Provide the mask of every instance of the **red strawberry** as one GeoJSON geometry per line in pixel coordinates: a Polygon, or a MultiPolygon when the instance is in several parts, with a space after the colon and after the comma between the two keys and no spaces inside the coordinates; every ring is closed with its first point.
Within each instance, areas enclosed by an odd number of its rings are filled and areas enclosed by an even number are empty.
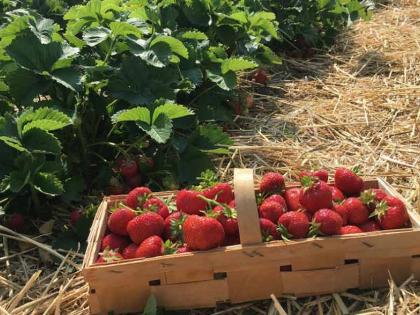
{"type": "Polygon", "coordinates": [[[368,221],[358,226],[364,232],[370,232],[377,231],[381,230],[381,228],[378,222],[374,220],[368,220],[368,221]]]}
{"type": "Polygon", "coordinates": [[[165,239],[168,239],[174,242],[175,242],[182,239],[182,226],[186,218],[186,215],[178,211],[171,213],[165,220],[164,223],[164,230],[163,234],[165,239]]]}
{"type": "Polygon", "coordinates": [[[132,243],[123,249],[122,254],[123,258],[126,259],[131,259],[136,258],[136,252],[138,248],[138,245],[134,243],[132,243]]]}
{"type": "Polygon", "coordinates": [[[178,192],[176,196],[176,205],[178,210],[187,214],[194,214],[198,215],[207,208],[207,202],[200,198],[201,193],[191,190],[185,190],[185,189],[178,192]]]}
{"type": "Polygon", "coordinates": [[[277,222],[280,216],[286,212],[287,210],[283,205],[274,201],[264,201],[260,206],[258,210],[259,210],[260,217],[263,218],[268,219],[274,223],[278,223],[277,222]]]}
{"type": "Polygon", "coordinates": [[[150,194],[152,193],[150,189],[146,187],[136,187],[129,192],[126,198],[125,203],[129,208],[135,209],[139,207],[142,207],[144,203],[147,199],[150,194]]]}
{"type": "Polygon", "coordinates": [[[341,191],[336,187],[334,186],[330,186],[331,190],[332,196],[333,201],[337,202],[338,201],[342,201],[346,198],[345,197],[341,191]]]}
{"type": "Polygon", "coordinates": [[[377,216],[378,222],[380,224],[381,228],[386,230],[391,229],[396,229],[403,228],[409,221],[409,217],[405,206],[402,201],[395,197],[387,196],[376,206],[375,212],[372,213],[377,216]]]}
{"type": "Polygon", "coordinates": [[[240,244],[240,239],[239,234],[237,235],[226,235],[225,240],[223,246],[229,246],[236,245],[240,244]]]}
{"type": "Polygon", "coordinates": [[[239,235],[239,230],[237,218],[237,213],[235,209],[228,207],[219,205],[215,207],[214,206],[213,213],[216,214],[216,219],[222,224],[226,236],[232,236],[239,235]]]}
{"type": "Polygon", "coordinates": [[[268,242],[270,241],[279,239],[279,237],[276,226],[274,223],[267,219],[261,218],[259,219],[260,223],[260,227],[262,235],[262,238],[264,242],[268,242]]]}
{"type": "Polygon", "coordinates": [[[176,251],[175,253],[179,254],[183,253],[190,252],[190,251],[188,247],[184,245],[184,246],[179,247],[176,251]]]}
{"type": "Polygon", "coordinates": [[[330,209],[320,209],[315,213],[314,218],[314,228],[316,229],[324,235],[333,235],[340,234],[340,229],[343,224],[343,221],[340,215],[334,211],[330,209]]]}
{"type": "Polygon", "coordinates": [[[279,173],[273,172],[269,172],[264,175],[261,180],[260,185],[260,192],[263,193],[267,194],[272,193],[281,193],[284,191],[285,187],[285,181],[283,176],[279,173]]]}
{"type": "Polygon", "coordinates": [[[321,180],[325,182],[328,182],[328,171],[324,169],[319,169],[321,170],[317,170],[312,173],[313,175],[313,176],[317,177],[321,180]]]}
{"type": "Polygon", "coordinates": [[[312,221],[313,217],[313,214],[308,212],[309,211],[303,210],[297,210],[302,213],[307,217],[308,221],[312,221]]]}
{"type": "Polygon", "coordinates": [[[153,212],[146,212],[138,216],[133,219],[128,223],[127,228],[128,233],[131,239],[134,243],[139,244],[143,242],[147,238],[155,235],[159,236],[162,234],[164,227],[164,222],[163,218],[159,215],[153,212]]]}
{"type": "Polygon", "coordinates": [[[306,237],[309,231],[309,221],[307,217],[304,213],[297,211],[292,211],[284,214],[279,218],[278,222],[279,226],[278,231],[281,235],[288,239],[291,238],[296,238],[298,239],[306,237]]]}
{"type": "Polygon", "coordinates": [[[79,209],[74,209],[70,214],[70,224],[73,226],[75,226],[78,221],[82,216],[82,211],[79,209]]]}
{"type": "Polygon", "coordinates": [[[268,81],[268,76],[265,70],[261,69],[259,69],[255,71],[252,78],[254,82],[264,85],[266,85],[268,81]]]}
{"type": "Polygon", "coordinates": [[[291,211],[296,211],[302,208],[301,204],[300,203],[300,198],[302,194],[302,189],[298,188],[292,188],[287,190],[286,190],[284,195],[288,210],[291,211]]]}
{"type": "Polygon", "coordinates": [[[343,220],[343,224],[344,226],[348,224],[348,209],[342,202],[340,203],[334,203],[333,210],[337,212],[341,216],[343,220]]]}
{"type": "Polygon", "coordinates": [[[138,247],[135,254],[136,258],[142,258],[153,257],[163,255],[164,251],[164,247],[163,240],[158,236],[156,234],[145,239],[138,247]]]}
{"type": "Polygon", "coordinates": [[[306,177],[301,179],[303,187],[305,187],[300,197],[300,204],[309,212],[313,214],[318,210],[324,208],[332,208],[332,195],[331,190],[327,183],[320,181],[314,181],[314,178],[306,177]]]}
{"type": "Polygon", "coordinates": [[[143,209],[146,210],[158,213],[164,219],[169,216],[169,208],[161,199],[154,197],[145,201],[144,206],[143,204],[143,209]]]}
{"type": "Polygon", "coordinates": [[[381,189],[370,189],[362,192],[360,198],[365,205],[367,206],[370,211],[374,211],[376,207],[376,204],[383,200],[388,195],[381,189]]]}
{"type": "Polygon", "coordinates": [[[121,183],[119,179],[115,177],[111,177],[107,190],[110,195],[119,195],[124,194],[125,190],[125,186],[121,183]]]}
{"type": "Polygon", "coordinates": [[[20,213],[13,213],[7,217],[6,224],[7,227],[12,230],[18,232],[23,230],[25,226],[25,221],[24,216],[20,213]]]}
{"type": "Polygon", "coordinates": [[[309,171],[301,171],[298,175],[299,182],[303,177],[309,177],[313,176],[313,173],[309,171]]]}
{"type": "Polygon", "coordinates": [[[132,189],[141,185],[141,176],[138,174],[133,176],[125,178],[125,181],[130,190],[131,189],[132,189]]]}
{"type": "Polygon", "coordinates": [[[137,175],[138,171],[138,167],[136,161],[135,161],[131,159],[125,159],[127,160],[123,160],[119,168],[119,170],[121,174],[124,178],[129,178],[134,176],[137,175]]]}
{"type": "Polygon", "coordinates": [[[129,241],[126,237],[116,234],[112,233],[107,235],[102,239],[101,245],[101,249],[102,251],[108,248],[122,252],[123,249],[128,246],[129,242],[129,241]]]}
{"type": "Polygon", "coordinates": [[[103,251],[105,252],[99,253],[99,257],[97,259],[95,263],[99,264],[100,263],[107,263],[116,262],[122,260],[123,260],[123,256],[118,252],[116,252],[113,250],[107,249],[103,251]]]}
{"type": "Polygon", "coordinates": [[[279,203],[287,212],[287,205],[285,200],[281,195],[277,194],[273,194],[265,199],[264,202],[273,201],[279,203]]]}
{"type": "Polygon", "coordinates": [[[342,191],[345,195],[350,196],[358,196],[363,189],[364,183],[362,178],[357,175],[354,171],[346,168],[341,167],[336,169],[335,174],[335,186],[342,191]]]}
{"type": "Polygon", "coordinates": [[[188,247],[192,250],[206,250],[210,249],[215,248],[222,245],[224,241],[225,235],[223,227],[221,223],[217,220],[213,218],[204,216],[205,217],[201,217],[196,215],[190,215],[185,221],[183,225],[183,238],[188,247]]]}
{"type": "Polygon", "coordinates": [[[236,203],[235,200],[232,200],[232,201],[228,203],[228,206],[232,208],[235,208],[236,207],[236,203]]]}
{"type": "Polygon", "coordinates": [[[234,199],[234,196],[232,188],[230,184],[226,183],[220,183],[203,191],[203,195],[207,198],[209,199],[213,199],[221,203],[226,203],[226,204],[230,202],[234,199]]]}
{"type": "Polygon", "coordinates": [[[111,213],[111,214],[108,219],[108,223],[107,224],[110,231],[116,234],[123,235],[123,236],[128,235],[127,228],[128,223],[134,218],[136,217],[136,213],[133,211],[129,209],[125,208],[120,208],[111,213]]]}
{"type": "Polygon", "coordinates": [[[363,232],[359,227],[352,225],[345,225],[347,226],[342,226],[340,229],[340,233],[341,235],[352,234],[363,233],[363,232]]]}
{"type": "Polygon", "coordinates": [[[369,211],[365,205],[364,205],[360,199],[352,197],[350,197],[343,202],[343,206],[347,209],[348,219],[348,223],[351,225],[357,225],[365,223],[369,218],[369,211]]]}

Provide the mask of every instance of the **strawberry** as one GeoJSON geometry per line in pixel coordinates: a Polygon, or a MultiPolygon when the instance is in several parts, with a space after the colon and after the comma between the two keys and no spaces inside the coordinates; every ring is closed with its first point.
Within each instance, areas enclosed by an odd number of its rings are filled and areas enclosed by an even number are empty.
{"type": "Polygon", "coordinates": [[[240,239],[239,234],[237,235],[226,235],[225,240],[223,246],[229,246],[236,245],[240,244],[240,239]]]}
{"type": "Polygon", "coordinates": [[[183,253],[190,252],[189,248],[185,245],[184,245],[180,247],[176,250],[175,254],[176,253],[179,254],[183,253]]]}
{"type": "Polygon", "coordinates": [[[154,168],[155,164],[153,158],[144,155],[141,155],[137,156],[137,164],[140,171],[141,172],[149,172],[154,168]]]}
{"type": "Polygon", "coordinates": [[[279,203],[287,212],[287,205],[285,200],[281,195],[277,194],[273,194],[265,199],[264,202],[273,201],[279,203]]]}
{"type": "Polygon", "coordinates": [[[376,206],[376,204],[383,200],[387,195],[382,189],[369,189],[362,192],[360,198],[362,201],[367,207],[371,212],[375,210],[376,206]]]}
{"type": "Polygon", "coordinates": [[[143,258],[154,257],[158,256],[163,255],[164,251],[164,246],[163,241],[159,236],[155,235],[149,237],[142,241],[140,245],[138,247],[135,254],[136,258],[143,258]]]}
{"type": "Polygon", "coordinates": [[[305,210],[297,210],[302,213],[307,217],[308,221],[312,221],[313,217],[313,214],[305,210]]]}
{"type": "Polygon", "coordinates": [[[164,230],[163,234],[165,239],[168,239],[174,242],[178,241],[182,239],[182,226],[187,216],[184,214],[178,211],[172,213],[167,217],[166,218],[164,222],[164,230]]]}
{"type": "Polygon", "coordinates": [[[129,178],[134,176],[137,175],[138,171],[138,167],[136,161],[131,159],[124,159],[119,167],[119,171],[121,175],[125,178],[129,178]]]}
{"type": "Polygon", "coordinates": [[[252,77],[253,81],[255,81],[255,82],[263,85],[267,85],[268,80],[268,76],[265,70],[261,69],[259,69],[255,71],[252,77]]]}
{"type": "Polygon", "coordinates": [[[235,200],[232,200],[232,201],[228,203],[228,206],[232,208],[235,208],[236,207],[236,203],[235,200]]]}
{"type": "Polygon", "coordinates": [[[124,194],[125,190],[125,186],[121,183],[119,179],[115,177],[111,177],[110,181],[109,182],[107,190],[110,195],[119,195],[124,194]]]}
{"type": "Polygon", "coordinates": [[[297,211],[292,211],[284,214],[279,218],[278,223],[279,225],[277,230],[283,237],[287,239],[294,238],[298,239],[306,237],[309,231],[309,221],[307,217],[304,213],[297,211]]]}
{"type": "Polygon", "coordinates": [[[302,189],[298,188],[292,188],[287,190],[286,190],[284,195],[288,210],[291,211],[296,211],[302,208],[301,204],[300,203],[300,197],[302,194],[302,189]]]}
{"type": "Polygon", "coordinates": [[[149,195],[152,193],[150,189],[146,187],[136,187],[129,192],[126,198],[125,203],[129,208],[135,209],[139,207],[141,208],[146,200],[147,200],[149,195]]]}
{"type": "Polygon", "coordinates": [[[344,226],[348,224],[348,208],[342,203],[344,202],[340,202],[338,203],[334,203],[333,208],[333,210],[337,212],[341,216],[343,220],[343,224],[344,226]]]}
{"type": "Polygon", "coordinates": [[[147,238],[155,235],[159,236],[162,234],[164,227],[164,222],[163,218],[159,215],[153,212],[146,212],[138,216],[133,219],[128,223],[127,228],[128,233],[131,239],[134,243],[139,244],[143,242],[147,238]]]}
{"type": "Polygon", "coordinates": [[[363,189],[364,184],[363,179],[356,174],[357,169],[352,170],[342,167],[336,169],[334,178],[335,180],[335,186],[343,192],[347,196],[358,196],[363,189]]]}
{"type": "Polygon", "coordinates": [[[364,223],[358,226],[364,232],[370,232],[377,231],[381,230],[381,228],[378,222],[374,220],[371,219],[364,223]]]}
{"type": "Polygon", "coordinates": [[[264,175],[261,180],[260,185],[260,192],[264,194],[282,193],[284,191],[285,187],[285,181],[283,176],[279,173],[273,172],[269,172],[264,175]]]}
{"type": "Polygon", "coordinates": [[[340,234],[340,229],[343,225],[343,221],[340,215],[334,211],[330,209],[319,209],[314,215],[313,224],[311,228],[311,234],[314,234],[314,230],[318,231],[324,235],[333,235],[340,234]]]}
{"type": "Polygon", "coordinates": [[[99,257],[97,259],[95,263],[99,264],[102,263],[107,263],[116,262],[122,260],[123,260],[123,256],[120,253],[110,249],[106,249],[101,253],[99,253],[99,257]]]}
{"type": "Polygon", "coordinates": [[[332,195],[332,198],[334,202],[341,201],[343,201],[345,198],[344,194],[336,187],[334,186],[330,186],[331,191],[332,195]]]}
{"type": "Polygon", "coordinates": [[[216,216],[216,219],[222,224],[226,236],[232,236],[239,235],[239,230],[237,218],[237,213],[235,209],[226,206],[218,205],[217,206],[213,208],[213,212],[216,216]]]}
{"type": "Polygon", "coordinates": [[[203,191],[203,195],[207,198],[209,199],[213,199],[221,203],[226,203],[226,204],[230,202],[234,199],[234,196],[232,188],[230,184],[226,183],[219,183],[203,191]]]}
{"type": "Polygon", "coordinates": [[[260,227],[262,235],[262,238],[264,242],[268,242],[270,241],[279,239],[279,237],[276,226],[273,222],[267,219],[261,218],[259,219],[260,223],[260,227]]]}
{"type": "Polygon", "coordinates": [[[206,250],[210,249],[215,248],[222,245],[224,241],[225,235],[223,227],[221,223],[217,220],[213,218],[204,216],[205,217],[201,217],[197,215],[188,216],[183,225],[183,238],[188,247],[192,250],[206,250]]]}
{"type": "Polygon", "coordinates": [[[375,210],[372,214],[377,216],[378,222],[382,229],[386,230],[391,229],[396,229],[403,228],[409,221],[409,217],[405,206],[402,201],[395,197],[387,196],[377,205],[375,210]]]}
{"type": "Polygon", "coordinates": [[[328,182],[328,176],[329,178],[328,171],[324,169],[320,169],[318,170],[317,170],[313,172],[312,171],[312,176],[314,176],[320,179],[321,181],[328,182]]]}
{"type": "Polygon", "coordinates": [[[7,217],[6,222],[6,226],[10,229],[14,231],[18,232],[23,230],[25,226],[25,220],[24,216],[20,213],[13,213],[7,217]]]}
{"type": "Polygon", "coordinates": [[[286,212],[287,210],[283,205],[277,202],[273,201],[264,201],[260,206],[258,210],[259,210],[260,217],[263,218],[268,219],[274,223],[278,223],[277,222],[280,216],[286,212]]]}
{"type": "Polygon", "coordinates": [[[77,222],[82,216],[82,211],[79,209],[74,209],[70,214],[70,224],[73,226],[75,226],[77,222]]]}
{"type": "Polygon", "coordinates": [[[133,211],[129,209],[125,208],[120,208],[111,213],[111,214],[108,219],[107,225],[108,225],[109,230],[113,233],[124,236],[128,235],[127,228],[128,223],[134,218],[136,217],[136,213],[133,211]]]}
{"type": "Polygon", "coordinates": [[[194,214],[198,215],[207,208],[207,202],[200,198],[201,193],[191,190],[187,190],[183,189],[176,194],[176,205],[178,210],[187,214],[194,214]]]}
{"type": "Polygon", "coordinates": [[[354,197],[350,197],[343,202],[343,208],[344,206],[347,210],[348,223],[351,225],[357,225],[365,223],[369,218],[369,211],[365,205],[364,205],[360,199],[354,197]]]}
{"type": "Polygon", "coordinates": [[[340,229],[340,235],[352,234],[363,233],[363,232],[359,227],[352,225],[345,225],[347,226],[342,226],[340,229]]]}
{"type": "Polygon", "coordinates": [[[141,185],[141,179],[142,179],[140,175],[138,174],[133,176],[125,178],[125,181],[129,189],[132,189],[141,185]]]}
{"type": "Polygon", "coordinates": [[[138,248],[138,245],[134,243],[132,243],[130,244],[122,250],[122,255],[124,259],[131,259],[136,258],[136,252],[138,248]]]}
{"type": "Polygon", "coordinates": [[[130,242],[129,241],[126,237],[117,234],[111,233],[110,233],[103,238],[101,244],[101,249],[102,251],[108,248],[121,252],[126,247],[127,247],[130,242]]]}
{"type": "Polygon", "coordinates": [[[303,177],[311,177],[313,176],[313,172],[309,171],[301,171],[298,175],[299,182],[303,177]]]}
{"type": "Polygon", "coordinates": [[[301,181],[303,186],[305,187],[300,197],[300,204],[309,212],[313,214],[318,210],[324,208],[332,208],[332,194],[330,188],[327,183],[319,180],[312,177],[304,177],[301,181]]]}
{"type": "Polygon", "coordinates": [[[164,219],[169,216],[169,209],[167,205],[160,199],[156,197],[154,197],[145,201],[144,206],[143,204],[143,209],[146,210],[158,213],[164,219]]]}

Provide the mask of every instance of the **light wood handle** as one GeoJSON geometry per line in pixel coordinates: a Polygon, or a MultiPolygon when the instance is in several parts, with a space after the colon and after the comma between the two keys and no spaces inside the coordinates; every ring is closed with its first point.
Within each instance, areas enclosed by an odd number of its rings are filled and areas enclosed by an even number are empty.
{"type": "Polygon", "coordinates": [[[262,238],[259,221],[254,186],[254,173],[253,169],[240,169],[236,168],[234,171],[234,183],[235,199],[238,221],[241,245],[253,245],[262,243],[262,238]]]}

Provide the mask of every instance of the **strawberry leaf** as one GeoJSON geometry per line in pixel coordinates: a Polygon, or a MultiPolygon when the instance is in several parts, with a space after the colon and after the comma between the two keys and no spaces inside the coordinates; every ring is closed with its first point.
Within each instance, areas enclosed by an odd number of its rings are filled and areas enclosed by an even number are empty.
{"type": "Polygon", "coordinates": [[[47,195],[54,196],[59,195],[64,192],[63,184],[57,176],[51,173],[45,173],[41,172],[36,174],[35,173],[33,180],[33,185],[35,189],[47,195]]]}

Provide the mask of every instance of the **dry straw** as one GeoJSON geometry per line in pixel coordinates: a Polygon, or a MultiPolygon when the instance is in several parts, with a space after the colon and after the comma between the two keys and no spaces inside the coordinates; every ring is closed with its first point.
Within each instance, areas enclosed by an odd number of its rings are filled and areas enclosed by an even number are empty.
{"type": "MultiPolygon", "coordinates": [[[[412,203],[420,209],[420,1],[407,0],[380,5],[372,21],[354,25],[351,30],[340,38],[338,44],[329,52],[320,54],[309,60],[286,59],[282,68],[273,70],[269,87],[260,87],[244,79],[243,85],[246,90],[253,93],[256,105],[249,115],[236,117],[236,129],[229,131],[235,141],[231,156],[219,160],[220,174],[227,179],[231,178],[233,167],[254,167],[258,174],[275,169],[294,177],[298,171],[314,167],[322,167],[331,171],[338,165],[360,165],[365,175],[386,177],[412,203]]],[[[87,286],[78,273],[82,253],[57,251],[48,246],[48,234],[38,238],[23,236],[2,228],[0,234],[3,239],[0,261],[0,314],[88,314],[87,286]]],[[[389,288],[375,291],[358,291],[299,299],[290,296],[268,297],[266,301],[203,311],[193,310],[192,314],[365,314],[420,314],[420,285],[411,278],[398,287],[390,278],[389,288]]]]}

